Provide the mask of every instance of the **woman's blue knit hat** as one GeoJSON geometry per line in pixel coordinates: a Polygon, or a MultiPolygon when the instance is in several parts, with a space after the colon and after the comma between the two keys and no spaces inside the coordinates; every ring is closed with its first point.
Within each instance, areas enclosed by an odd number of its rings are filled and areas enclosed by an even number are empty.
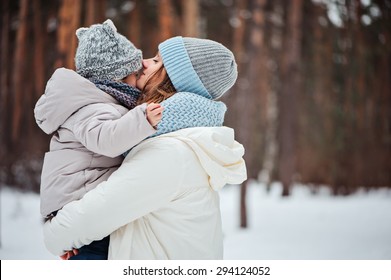
{"type": "Polygon", "coordinates": [[[220,97],[234,85],[238,75],[236,62],[233,53],[220,43],[211,40],[177,36],[169,39],[161,43],[158,48],[165,68],[176,90],[180,92],[191,92],[213,100],[217,99],[220,97]]]}

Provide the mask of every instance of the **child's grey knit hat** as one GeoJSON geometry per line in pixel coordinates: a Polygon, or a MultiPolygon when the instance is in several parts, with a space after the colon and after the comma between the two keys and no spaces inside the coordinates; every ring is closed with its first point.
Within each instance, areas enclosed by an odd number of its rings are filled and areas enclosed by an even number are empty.
{"type": "Polygon", "coordinates": [[[158,47],[162,58],[163,64],[174,86],[177,91],[194,93],[214,100],[219,98],[233,86],[237,78],[237,65],[233,53],[220,43],[211,40],[177,36],[169,39],[161,43],[158,47]]]}
{"type": "Polygon", "coordinates": [[[102,24],[96,24],[92,25],[88,28],[79,28],[76,33],[79,42],[75,58],[76,71],[84,77],[102,80],[106,79],[111,80],[120,80],[126,77],[130,74],[139,70],[142,66],[142,52],[138,49],[127,39],[123,35],[119,34],[113,22],[109,19],[102,24]]]}

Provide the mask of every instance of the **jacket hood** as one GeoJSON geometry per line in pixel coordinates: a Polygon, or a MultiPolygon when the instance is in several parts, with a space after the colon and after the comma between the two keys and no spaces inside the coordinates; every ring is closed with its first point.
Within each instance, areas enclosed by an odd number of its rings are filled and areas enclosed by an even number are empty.
{"type": "Polygon", "coordinates": [[[189,128],[180,130],[160,136],[158,137],[174,137],[187,143],[197,156],[203,168],[209,176],[209,183],[212,188],[217,191],[224,187],[227,184],[240,184],[247,179],[247,174],[245,162],[243,158],[245,150],[242,144],[238,143],[234,138],[234,130],[231,128],[222,126],[224,127],[209,127],[189,128]]]}
{"type": "Polygon", "coordinates": [[[38,100],[34,109],[34,114],[36,122],[38,125],[45,133],[50,134],[57,130],[71,115],[81,108],[88,105],[96,103],[118,103],[114,98],[97,88],[93,83],[71,70],[63,68],[58,68],[53,74],[46,86],[45,92],[38,100]]]}

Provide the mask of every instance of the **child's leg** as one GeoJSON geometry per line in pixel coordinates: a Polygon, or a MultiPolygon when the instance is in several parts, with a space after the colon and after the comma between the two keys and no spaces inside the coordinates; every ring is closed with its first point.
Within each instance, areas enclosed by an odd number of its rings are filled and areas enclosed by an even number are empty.
{"type": "Polygon", "coordinates": [[[108,260],[109,235],[101,240],[92,242],[91,244],[81,247],[78,254],[68,259],[71,260],[108,260]]]}

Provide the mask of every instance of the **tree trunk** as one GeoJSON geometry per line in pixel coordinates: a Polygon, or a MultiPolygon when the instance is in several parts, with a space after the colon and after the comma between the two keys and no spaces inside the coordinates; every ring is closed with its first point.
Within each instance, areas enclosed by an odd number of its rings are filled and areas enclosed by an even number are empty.
{"type": "Polygon", "coordinates": [[[198,23],[199,17],[199,0],[189,0],[181,2],[183,3],[183,12],[184,36],[193,37],[198,37],[199,35],[198,23]]]}
{"type": "MultiPolygon", "coordinates": [[[[240,127],[238,135],[238,140],[243,144],[246,149],[244,157],[247,167],[248,179],[257,179],[261,167],[262,149],[262,136],[256,135],[253,132],[261,130],[262,122],[263,121],[261,112],[263,108],[262,102],[266,93],[264,85],[267,83],[266,78],[263,76],[265,63],[263,55],[260,50],[264,51],[264,28],[265,18],[264,9],[266,4],[266,0],[259,0],[249,3],[252,5],[249,7],[253,12],[253,16],[250,23],[247,50],[247,54],[250,59],[247,64],[247,69],[242,72],[242,77],[247,79],[248,87],[239,90],[244,91],[237,95],[236,102],[238,107],[241,111],[237,117],[240,127]]],[[[247,183],[242,184],[241,196],[241,216],[243,219],[240,223],[241,227],[247,227],[247,223],[245,207],[246,196],[246,187],[247,183]]]]}
{"type": "Polygon", "coordinates": [[[25,88],[24,81],[25,76],[26,56],[26,49],[28,25],[27,19],[28,9],[28,0],[20,0],[19,21],[19,25],[17,33],[16,41],[16,45],[14,55],[14,67],[12,75],[12,81],[14,92],[13,106],[12,127],[12,142],[16,142],[18,140],[21,127],[23,106],[23,93],[25,88]]]}
{"type": "Polygon", "coordinates": [[[129,24],[128,31],[128,37],[131,42],[138,48],[141,48],[141,16],[140,18],[141,11],[140,7],[141,3],[142,0],[138,0],[134,1],[134,5],[133,9],[130,12],[128,18],[128,26],[129,24]]]}
{"type": "Polygon", "coordinates": [[[247,187],[248,181],[246,181],[242,183],[240,190],[240,227],[242,228],[246,228],[248,227],[247,214],[247,206],[246,202],[247,192],[247,187]]]}
{"type": "Polygon", "coordinates": [[[295,168],[296,126],[296,119],[297,115],[296,108],[296,99],[300,91],[300,73],[301,35],[302,10],[303,0],[293,0],[290,4],[286,11],[288,12],[286,27],[286,33],[284,45],[284,51],[282,55],[281,71],[282,83],[282,87],[279,102],[279,119],[280,129],[279,138],[280,146],[279,155],[279,177],[283,186],[282,196],[289,196],[295,168]]]}
{"type": "Polygon", "coordinates": [[[106,0],[95,0],[94,3],[96,7],[95,8],[95,21],[97,21],[92,23],[103,23],[106,19],[106,9],[107,3],[106,5],[106,0]]]}
{"type": "MultiPolygon", "coordinates": [[[[224,95],[222,100],[226,100],[227,105],[230,109],[227,113],[226,118],[226,122],[229,126],[241,128],[243,119],[241,119],[242,107],[240,107],[241,83],[241,76],[245,77],[246,76],[245,72],[248,65],[245,54],[245,44],[246,38],[245,34],[246,26],[246,20],[241,16],[241,12],[247,9],[248,4],[248,0],[235,0],[235,18],[239,21],[238,25],[234,27],[233,32],[233,39],[232,37],[233,45],[232,50],[235,56],[238,67],[238,71],[241,75],[239,77],[237,82],[231,90],[232,94],[224,95]]],[[[244,181],[240,187],[239,210],[239,216],[240,220],[239,223],[240,227],[245,228],[247,227],[247,207],[246,203],[247,181],[244,181]]],[[[242,134],[239,128],[236,132],[237,135],[242,134]]]]}
{"type": "Polygon", "coordinates": [[[41,20],[42,16],[41,11],[40,0],[33,0],[34,30],[34,56],[33,54],[34,60],[34,78],[33,80],[35,88],[34,87],[35,92],[35,96],[39,97],[43,93],[45,82],[45,61],[43,52],[44,50],[44,33],[42,24],[41,20]]]}
{"type": "MultiPolygon", "coordinates": [[[[1,3],[2,7],[1,22],[1,47],[0,51],[1,55],[1,68],[0,73],[1,73],[0,96],[0,144],[3,148],[0,151],[0,157],[3,161],[5,158],[5,154],[8,149],[7,140],[9,138],[5,132],[5,131],[9,131],[7,119],[6,109],[8,106],[10,92],[9,94],[9,90],[9,31],[10,13],[9,6],[9,2],[10,1],[6,0],[1,3]]],[[[0,166],[4,163],[0,162],[0,166]]]]}
{"type": "MultiPolygon", "coordinates": [[[[269,31],[268,37],[264,45],[263,57],[262,59],[267,66],[264,67],[263,74],[265,81],[264,85],[262,87],[265,97],[265,103],[263,106],[263,110],[265,111],[264,122],[265,123],[263,132],[264,136],[264,153],[262,165],[262,169],[259,180],[266,185],[266,190],[270,191],[273,178],[273,173],[276,168],[276,164],[278,149],[277,135],[278,123],[278,99],[277,92],[278,90],[277,67],[269,67],[272,65],[276,65],[277,57],[281,52],[281,44],[274,46],[270,43],[273,40],[280,42],[282,39],[280,29],[282,27],[275,23],[273,24],[269,24],[265,29],[269,31]]],[[[275,18],[282,18],[282,13],[278,11],[282,4],[277,1],[269,0],[267,5],[271,8],[266,12],[269,14],[273,13],[275,18]]]]}
{"type": "Polygon", "coordinates": [[[391,10],[387,2],[380,0],[375,0],[381,11],[385,11],[382,21],[388,23],[388,25],[384,24],[380,31],[383,37],[386,46],[382,47],[382,53],[373,58],[373,62],[376,66],[376,71],[379,75],[378,78],[373,80],[373,83],[379,88],[373,92],[377,92],[377,105],[379,105],[377,120],[375,118],[374,121],[380,120],[380,124],[377,122],[378,139],[385,139],[379,142],[377,146],[379,156],[381,154],[380,161],[378,161],[379,167],[376,171],[377,172],[376,181],[376,186],[389,186],[391,181],[391,157],[389,156],[391,153],[391,105],[391,29],[389,28],[391,20],[391,10]],[[381,63],[376,63],[377,60],[381,63]]]}
{"type": "Polygon", "coordinates": [[[0,149],[0,165],[2,168],[5,175],[3,182],[7,185],[14,185],[15,179],[12,169],[12,165],[16,156],[13,152],[14,144],[12,140],[13,122],[13,98],[12,93],[13,87],[14,69],[15,65],[11,64],[12,58],[16,56],[11,52],[10,41],[10,29],[11,11],[9,3],[11,1],[2,1],[2,6],[3,10],[2,14],[1,57],[1,94],[0,92],[1,100],[0,104],[1,112],[1,117],[0,121],[1,123],[0,132],[2,149],[0,149]]]}
{"type": "MultiPolygon", "coordinates": [[[[1,55],[0,60],[1,70],[0,72],[1,76],[0,93],[0,144],[2,148],[0,150],[0,170],[4,173],[6,177],[3,181],[7,182],[11,176],[11,172],[9,172],[9,164],[11,160],[10,149],[11,151],[11,137],[9,131],[11,131],[9,115],[11,113],[10,106],[10,91],[9,80],[10,76],[9,74],[10,66],[9,52],[10,54],[9,40],[10,18],[9,0],[1,1],[2,8],[1,19],[1,47],[0,51],[1,55]]],[[[0,190],[3,182],[0,182],[0,190]]]]}
{"type": "Polygon", "coordinates": [[[86,0],[85,5],[85,27],[89,27],[93,24],[99,23],[97,21],[96,1],[94,0],[86,0]]]}
{"type": "Polygon", "coordinates": [[[77,38],[75,34],[78,27],[79,29],[80,18],[81,2],[77,0],[63,0],[62,5],[59,12],[59,24],[57,32],[57,43],[58,57],[55,63],[55,68],[64,67],[74,69],[74,58],[76,50],[77,42],[77,38]]]}
{"type": "Polygon", "coordinates": [[[159,0],[159,8],[158,6],[159,13],[160,39],[160,41],[163,41],[173,36],[173,12],[172,1],[170,0],[159,0]]]}

